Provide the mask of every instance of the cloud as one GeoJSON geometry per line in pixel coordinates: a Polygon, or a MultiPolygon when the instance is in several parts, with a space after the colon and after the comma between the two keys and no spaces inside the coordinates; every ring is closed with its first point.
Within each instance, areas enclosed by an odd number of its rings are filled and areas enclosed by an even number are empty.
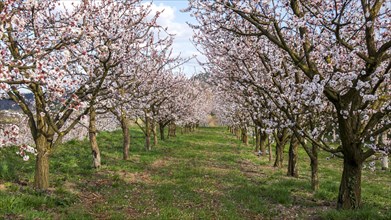
{"type": "MultiPolygon", "coordinates": [[[[173,43],[173,51],[174,55],[182,54],[181,55],[184,59],[196,55],[198,60],[204,61],[205,57],[198,51],[196,49],[191,42],[191,40],[193,33],[192,29],[186,24],[186,20],[192,20],[188,14],[181,13],[177,7],[176,3],[171,3],[175,5],[175,6],[171,6],[163,3],[156,4],[156,3],[145,2],[144,5],[151,5],[151,16],[158,12],[162,12],[157,20],[158,24],[165,28],[167,28],[167,32],[176,36],[173,43]]],[[[201,69],[197,63],[195,59],[184,65],[185,72],[188,72],[188,74],[194,73],[195,69],[199,70],[201,69]]],[[[80,0],[60,0],[61,4],[61,8],[65,6],[68,10],[73,8],[72,3],[76,5],[80,4],[80,0]]]]}
{"type": "Polygon", "coordinates": [[[177,8],[163,4],[163,3],[157,4],[153,3],[151,6],[152,14],[154,14],[157,12],[162,12],[157,22],[163,27],[167,27],[170,34],[176,34],[176,38],[189,37],[191,36],[192,32],[191,28],[183,21],[182,22],[178,22],[177,12],[179,11],[177,8]]]}
{"type": "MultiPolygon", "coordinates": [[[[175,34],[175,39],[173,45],[173,51],[175,55],[181,54],[182,58],[187,58],[196,55],[198,60],[205,60],[201,53],[194,47],[190,40],[193,34],[193,30],[186,24],[186,20],[188,20],[187,15],[181,14],[180,13],[178,8],[161,3],[157,4],[153,3],[151,6],[152,14],[154,14],[157,12],[162,12],[160,16],[157,21],[159,25],[167,29],[168,33],[175,34]]],[[[184,69],[187,74],[192,74],[196,70],[200,70],[200,67],[194,59],[188,63],[184,65],[184,69]]]]}

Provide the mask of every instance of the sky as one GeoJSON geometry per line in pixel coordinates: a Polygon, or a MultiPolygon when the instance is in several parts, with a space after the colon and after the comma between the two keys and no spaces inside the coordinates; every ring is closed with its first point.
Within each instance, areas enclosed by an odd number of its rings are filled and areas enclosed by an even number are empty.
{"type": "MultiPolygon", "coordinates": [[[[193,33],[192,29],[188,26],[186,22],[193,24],[198,24],[195,18],[191,17],[189,12],[184,13],[179,11],[188,7],[188,0],[143,0],[143,2],[148,3],[152,3],[152,14],[157,11],[163,11],[158,20],[158,24],[165,28],[166,26],[168,29],[168,33],[175,34],[175,39],[173,45],[173,54],[176,55],[180,54],[184,59],[191,57],[195,55],[197,59],[192,59],[181,67],[188,78],[194,74],[202,72],[202,68],[201,67],[196,60],[204,61],[205,59],[199,51],[195,47],[192,43],[191,40],[193,33]]],[[[60,0],[63,2],[70,5],[73,2],[78,2],[81,0],[60,0]]]]}
{"type": "MultiPolygon", "coordinates": [[[[181,54],[182,58],[187,58],[196,55],[198,60],[203,60],[202,56],[197,50],[192,43],[191,40],[193,33],[192,29],[188,26],[186,22],[188,22],[192,24],[196,24],[198,22],[194,18],[190,16],[190,13],[184,13],[179,11],[188,7],[188,0],[154,0],[152,10],[156,11],[160,11],[164,10],[159,19],[158,18],[158,23],[162,26],[168,28],[168,32],[175,35],[175,39],[173,47],[173,53],[177,55],[177,54],[181,54]]],[[[183,69],[184,73],[188,76],[190,76],[201,71],[202,70],[198,63],[196,59],[191,59],[188,63],[184,64],[183,69]]],[[[143,2],[152,2],[146,0],[143,2]]]]}

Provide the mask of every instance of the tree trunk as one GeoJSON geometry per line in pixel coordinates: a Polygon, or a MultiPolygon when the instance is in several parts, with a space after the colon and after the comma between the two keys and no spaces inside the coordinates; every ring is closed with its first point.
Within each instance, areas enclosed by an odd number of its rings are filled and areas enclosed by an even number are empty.
{"type": "Polygon", "coordinates": [[[387,154],[384,154],[382,158],[382,170],[387,170],[389,169],[389,165],[388,156],[387,154]]]}
{"type": "Polygon", "coordinates": [[[292,177],[296,177],[296,179],[299,175],[298,172],[298,168],[297,164],[298,160],[298,140],[294,137],[292,136],[289,148],[289,152],[288,167],[287,175],[292,177]]]}
{"type": "Polygon", "coordinates": [[[311,175],[311,189],[315,191],[319,189],[318,169],[318,158],[317,156],[315,157],[310,157],[311,175]]]}
{"type": "MultiPolygon", "coordinates": [[[[339,190],[337,205],[337,209],[356,209],[360,208],[361,204],[361,179],[363,162],[369,157],[375,153],[371,150],[363,151],[363,143],[359,142],[357,132],[359,124],[357,122],[356,124],[357,118],[354,114],[346,119],[340,114],[338,114],[339,131],[342,144],[342,152],[344,156],[343,170],[339,190]]],[[[353,98],[357,98],[357,100],[353,99],[352,103],[352,107],[349,109],[354,109],[356,102],[360,101],[360,96],[356,95],[357,91],[354,91],[354,93],[350,94],[353,98]]],[[[338,108],[338,112],[340,112],[338,108]]]]}
{"type": "Polygon", "coordinates": [[[263,132],[259,132],[260,136],[259,138],[260,144],[260,149],[262,153],[262,157],[264,155],[266,155],[266,141],[268,140],[268,136],[266,132],[264,130],[263,132]]]}
{"type": "Polygon", "coordinates": [[[276,148],[276,157],[274,165],[274,167],[282,168],[283,164],[284,155],[284,151],[285,145],[287,141],[289,136],[287,127],[283,129],[278,131],[276,135],[275,134],[276,148]]]}
{"type": "Polygon", "coordinates": [[[283,154],[284,150],[284,146],[283,146],[280,144],[276,144],[276,156],[275,160],[274,167],[281,168],[282,168],[283,164],[283,160],[284,156],[283,154]]]}
{"type": "Polygon", "coordinates": [[[268,144],[269,158],[269,162],[272,162],[273,158],[272,155],[273,155],[271,143],[269,136],[268,138],[267,142],[268,140],[268,144]]]}
{"type": "Polygon", "coordinates": [[[259,153],[258,152],[260,149],[260,130],[256,125],[255,128],[255,152],[259,153]]]}
{"type": "Polygon", "coordinates": [[[333,128],[333,136],[332,134],[333,138],[333,141],[334,143],[337,142],[336,130],[337,129],[333,128]]]}
{"type": "Polygon", "coordinates": [[[362,163],[357,161],[349,160],[346,156],[344,159],[343,173],[339,189],[339,192],[337,206],[338,209],[356,209],[360,207],[361,203],[361,183],[362,163]]]}
{"type": "Polygon", "coordinates": [[[151,150],[150,137],[151,130],[150,127],[150,120],[148,116],[147,117],[147,113],[145,113],[145,133],[146,131],[145,136],[145,147],[146,151],[150,151],[151,150]]]}
{"type": "Polygon", "coordinates": [[[123,118],[122,122],[121,120],[121,125],[123,136],[123,160],[127,160],[129,156],[130,141],[129,124],[126,118],[123,118]]]}
{"type": "Polygon", "coordinates": [[[242,128],[241,130],[242,138],[241,138],[243,143],[246,145],[248,145],[248,140],[247,129],[246,128],[242,128]]]}
{"type": "Polygon", "coordinates": [[[173,137],[176,137],[176,128],[177,128],[175,123],[173,123],[173,137]]]}
{"type": "Polygon", "coordinates": [[[46,139],[43,135],[41,135],[35,140],[37,151],[36,163],[35,167],[34,186],[39,190],[46,190],[49,186],[49,160],[48,143],[46,139]]]}
{"type": "Polygon", "coordinates": [[[96,135],[97,131],[96,126],[96,112],[94,108],[92,106],[90,109],[89,134],[89,136],[90,144],[92,152],[93,160],[93,167],[95,168],[99,168],[101,165],[101,157],[100,152],[97,141],[96,135]]]}
{"type": "Polygon", "coordinates": [[[240,130],[237,128],[235,128],[235,134],[238,140],[239,139],[240,141],[240,130]]]}
{"type": "Polygon", "coordinates": [[[153,145],[156,146],[158,145],[157,128],[157,127],[156,123],[153,123],[152,126],[152,131],[154,139],[153,138],[154,142],[153,140],[153,145]]]}
{"type": "Polygon", "coordinates": [[[159,123],[160,138],[161,140],[165,140],[164,131],[165,126],[164,125],[163,123],[159,123]]]}

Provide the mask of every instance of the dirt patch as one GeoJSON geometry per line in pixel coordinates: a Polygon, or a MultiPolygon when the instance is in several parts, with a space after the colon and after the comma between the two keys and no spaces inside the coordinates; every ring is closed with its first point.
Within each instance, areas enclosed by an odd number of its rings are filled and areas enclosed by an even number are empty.
{"type": "MultiPolygon", "coordinates": [[[[104,174],[108,174],[114,178],[118,178],[118,179],[123,181],[129,184],[138,183],[152,183],[152,181],[151,177],[149,173],[145,171],[143,172],[136,172],[132,173],[125,170],[120,170],[122,171],[104,171],[104,174]]],[[[107,180],[102,179],[104,180],[99,180],[106,182],[102,184],[110,184],[107,182],[111,180],[105,179],[107,180]]]]}
{"type": "Polygon", "coordinates": [[[252,162],[247,160],[244,160],[239,162],[241,172],[247,177],[251,179],[257,178],[259,177],[263,177],[268,176],[261,170],[265,167],[262,167],[253,163],[252,162]]]}
{"type": "Polygon", "coordinates": [[[125,210],[125,211],[129,217],[133,218],[131,219],[136,219],[141,216],[141,213],[134,208],[132,207],[127,207],[125,210]]]}
{"type": "Polygon", "coordinates": [[[333,208],[333,206],[321,205],[323,206],[317,206],[316,208],[312,207],[308,207],[300,205],[296,205],[288,207],[286,207],[280,204],[277,204],[275,208],[272,208],[277,212],[275,213],[279,213],[278,218],[285,219],[302,219],[315,220],[322,219],[315,213],[320,213],[333,208]]]}
{"type": "Polygon", "coordinates": [[[104,201],[104,199],[102,195],[100,193],[96,192],[84,192],[79,194],[79,197],[83,204],[87,206],[93,206],[93,204],[99,203],[104,201]]]}
{"type": "Polygon", "coordinates": [[[157,169],[167,166],[167,159],[160,159],[155,161],[150,165],[152,169],[157,169]]]}
{"type": "Polygon", "coordinates": [[[7,188],[4,184],[0,184],[0,191],[6,191],[7,189],[7,188]]]}
{"type": "Polygon", "coordinates": [[[4,214],[6,215],[2,216],[2,219],[7,220],[19,220],[24,219],[24,217],[20,215],[12,214],[4,214]]]}
{"type": "Polygon", "coordinates": [[[141,159],[140,155],[131,155],[128,160],[129,162],[136,163],[140,163],[141,159]]]}
{"type": "Polygon", "coordinates": [[[119,175],[122,180],[128,183],[151,183],[152,181],[149,173],[145,172],[140,172],[130,173],[125,171],[122,171],[118,172],[119,175]]]}
{"type": "Polygon", "coordinates": [[[77,185],[75,183],[66,181],[63,186],[64,188],[64,189],[73,194],[78,194],[81,192],[77,189],[77,185]]]}

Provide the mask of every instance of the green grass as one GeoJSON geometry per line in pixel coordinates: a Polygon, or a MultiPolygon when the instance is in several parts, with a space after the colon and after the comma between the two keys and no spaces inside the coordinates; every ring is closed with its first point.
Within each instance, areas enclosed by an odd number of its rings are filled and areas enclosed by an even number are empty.
{"type": "Polygon", "coordinates": [[[320,191],[311,192],[309,160],[304,151],[300,151],[299,170],[300,178],[286,178],[286,169],[278,170],[273,168],[267,158],[259,158],[253,154],[253,146],[244,146],[223,128],[202,128],[193,133],[185,134],[162,142],[149,153],[144,150],[142,133],[137,128],[131,128],[132,141],[129,161],[122,161],[122,140],[120,131],[110,133],[102,132],[97,136],[102,155],[102,168],[96,170],[92,168],[92,160],[88,141],[71,141],[59,147],[51,157],[50,171],[51,188],[46,192],[37,192],[32,188],[33,182],[34,161],[23,162],[15,153],[16,149],[0,149],[0,219],[224,219],[391,219],[391,173],[379,171],[371,172],[366,169],[363,173],[362,193],[364,208],[356,211],[336,211],[335,206],[342,166],[339,159],[326,160],[328,154],[321,152],[320,157],[320,191]]]}

